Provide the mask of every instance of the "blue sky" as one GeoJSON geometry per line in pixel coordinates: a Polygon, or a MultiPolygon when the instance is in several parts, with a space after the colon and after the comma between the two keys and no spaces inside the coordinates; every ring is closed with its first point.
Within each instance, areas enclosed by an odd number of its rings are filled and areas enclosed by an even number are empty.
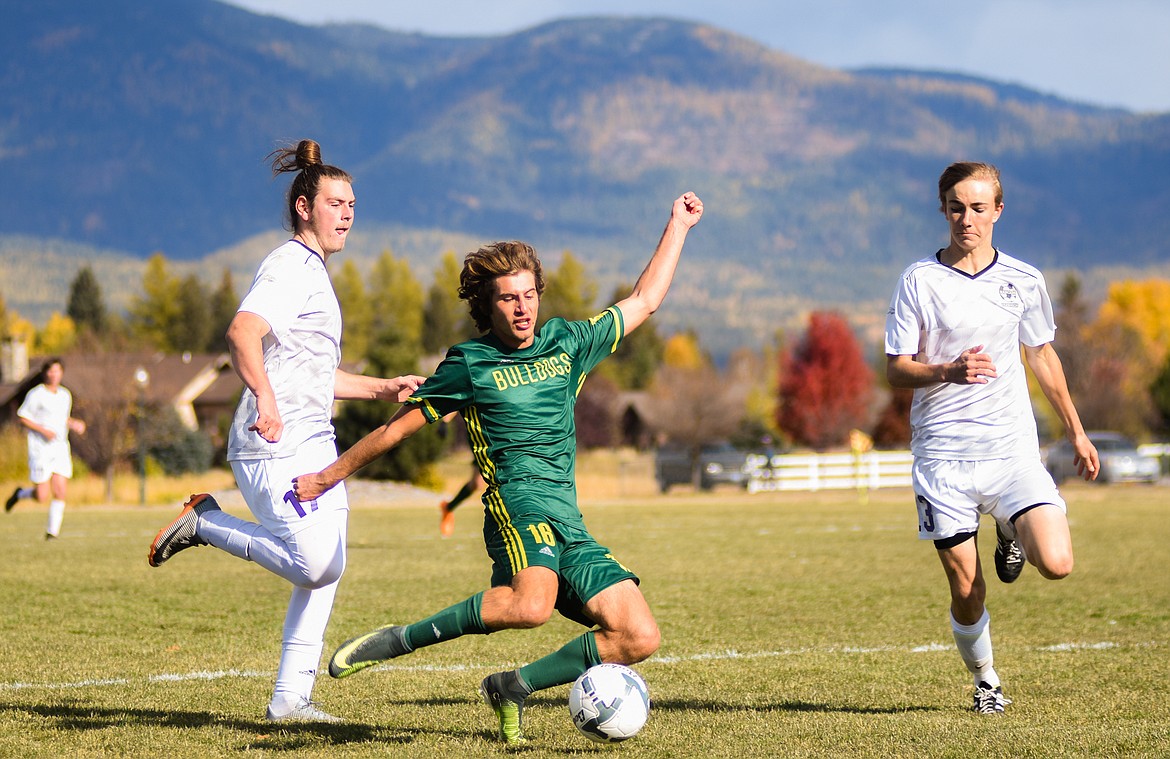
{"type": "Polygon", "coordinates": [[[1146,111],[1170,112],[1170,3],[1165,0],[982,0],[970,3],[912,0],[730,0],[721,3],[710,0],[488,0],[331,0],[230,0],[233,5],[311,25],[337,21],[360,21],[395,30],[457,36],[480,36],[514,32],[552,19],[576,16],[666,16],[705,22],[755,39],[769,46],[815,63],[842,68],[876,65],[959,72],[1026,86],[1081,102],[1146,111]]]}

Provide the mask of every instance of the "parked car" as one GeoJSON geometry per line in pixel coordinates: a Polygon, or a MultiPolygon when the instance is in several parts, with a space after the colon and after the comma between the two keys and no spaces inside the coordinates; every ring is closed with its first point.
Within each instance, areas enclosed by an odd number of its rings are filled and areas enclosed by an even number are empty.
{"type": "MultiPolygon", "coordinates": [[[[1160,464],[1157,458],[1139,453],[1134,442],[1124,435],[1115,432],[1095,431],[1087,434],[1096,447],[1100,458],[1101,470],[1096,481],[1103,484],[1118,482],[1155,482],[1161,477],[1160,464]]],[[[1069,440],[1061,440],[1047,448],[1046,468],[1058,484],[1065,480],[1079,477],[1074,460],[1074,451],[1069,440]]]]}
{"type": "Polygon", "coordinates": [[[747,488],[749,476],[746,465],[750,452],[737,449],[729,444],[713,444],[701,447],[697,461],[693,461],[689,449],[677,446],[663,446],[657,450],[655,458],[655,475],[660,491],[665,493],[673,485],[698,483],[700,489],[709,490],[722,483],[747,488]]]}

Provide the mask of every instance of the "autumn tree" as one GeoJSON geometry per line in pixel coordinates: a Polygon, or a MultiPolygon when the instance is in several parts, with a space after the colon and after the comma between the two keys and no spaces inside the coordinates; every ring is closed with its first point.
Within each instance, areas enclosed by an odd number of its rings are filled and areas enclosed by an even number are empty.
{"type": "Polygon", "coordinates": [[[54,311],[44,327],[37,331],[33,349],[36,354],[49,355],[65,353],[72,349],[77,339],[77,331],[76,326],[71,318],[54,311]]]}
{"type": "Polygon", "coordinates": [[[685,448],[690,456],[693,472],[698,473],[696,464],[703,445],[733,439],[744,417],[749,386],[731,373],[720,371],[701,347],[694,331],[674,334],[665,340],[664,362],[659,368],[649,389],[648,406],[651,412],[651,421],[664,440],[685,448]]]}
{"type": "Polygon", "coordinates": [[[1170,356],[1170,280],[1152,279],[1144,281],[1124,281],[1113,283],[1093,322],[1084,329],[1088,367],[1079,369],[1085,374],[1084,379],[1070,380],[1079,391],[1074,397],[1085,428],[1116,429],[1135,437],[1144,437],[1150,428],[1159,424],[1160,417],[1150,392],[1162,367],[1170,356]]]}
{"type": "Polygon", "coordinates": [[[711,363],[710,356],[701,348],[698,335],[692,330],[672,334],[664,343],[663,352],[663,366],[668,367],[686,369],[699,369],[711,363]]]}
{"type": "Polygon", "coordinates": [[[814,312],[810,317],[809,326],[803,337],[782,359],[777,424],[796,443],[819,449],[846,443],[850,429],[866,426],[873,389],[873,372],[862,356],[858,343],[851,328],[840,314],[829,312],[814,312]]]}
{"type": "Polygon", "coordinates": [[[775,426],[777,395],[777,363],[774,349],[770,347],[762,351],[755,351],[744,348],[738,349],[731,354],[724,374],[726,380],[745,389],[743,413],[739,427],[731,439],[732,443],[743,448],[773,447],[778,437],[778,430],[775,426]]]}
{"type": "Polygon", "coordinates": [[[888,403],[880,412],[871,432],[874,445],[879,448],[902,448],[908,446],[911,440],[910,412],[913,399],[913,388],[892,388],[888,403]]]}
{"type": "Polygon", "coordinates": [[[1143,353],[1143,337],[1129,325],[1117,321],[1110,323],[1094,323],[1090,329],[1089,347],[1093,356],[1087,372],[1087,381],[1092,391],[1082,395],[1077,402],[1078,413],[1086,429],[1109,429],[1121,431],[1131,436],[1141,438],[1156,421],[1156,414],[1149,390],[1153,380],[1153,374],[1143,353]]]}

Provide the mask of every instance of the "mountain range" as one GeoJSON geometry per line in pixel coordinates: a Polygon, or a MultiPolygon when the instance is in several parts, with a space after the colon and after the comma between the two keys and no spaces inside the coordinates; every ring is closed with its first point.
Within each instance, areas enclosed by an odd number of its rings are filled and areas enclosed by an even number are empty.
{"type": "Polygon", "coordinates": [[[278,235],[285,181],[273,180],[264,159],[275,146],[309,136],[321,143],[325,160],[353,172],[359,212],[347,254],[364,263],[385,249],[409,259],[423,279],[440,252],[501,238],[529,239],[554,265],[562,250],[572,250],[606,286],[634,280],[653,248],[674,197],[691,188],[703,196],[707,214],[690,239],[674,290],[660,316],[667,328],[691,328],[720,346],[758,342],[817,306],[852,310],[860,322],[878,323],[899,269],[946,243],[935,190],[938,173],[952,160],[991,160],[1003,170],[1007,208],[995,235],[1001,247],[1049,271],[1165,267],[1169,234],[1170,114],[1143,114],[1070,102],[1013,85],[946,73],[879,69],[844,71],[818,66],[710,26],[662,18],[595,18],[554,22],[503,37],[437,38],[361,25],[304,26],[213,1],[46,0],[7,5],[0,37],[0,165],[9,179],[0,185],[0,292],[9,305],[34,320],[62,307],[68,280],[83,261],[92,264],[115,306],[133,293],[142,260],[157,251],[216,282],[224,265],[241,274],[240,290],[278,235]]]}

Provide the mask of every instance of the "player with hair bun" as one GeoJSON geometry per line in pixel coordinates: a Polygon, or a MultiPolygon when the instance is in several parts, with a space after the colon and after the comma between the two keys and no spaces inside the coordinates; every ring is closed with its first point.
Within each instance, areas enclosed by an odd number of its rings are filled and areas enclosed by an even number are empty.
{"type": "Polygon", "coordinates": [[[354,218],[355,199],[350,174],[321,160],[319,145],[311,139],[270,153],[273,174],[295,173],[288,194],[288,213],[293,237],[265,257],[226,334],[234,368],[246,385],[229,433],[228,457],[241,492],[257,522],[248,521],[223,512],[208,493],[193,495],[177,518],[159,532],[149,549],[148,564],[156,567],[186,548],[207,544],[257,564],[292,583],[293,589],[283,627],[282,654],[266,719],[336,722],[341,720],[319,709],[310,699],[338,583],[345,567],[348,503],[345,488],[337,488],[319,498],[300,501],[292,494],[291,477],[309,468],[324,466],[337,457],[331,413],[335,399],[376,399],[401,402],[424,381],[416,375],[385,379],[350,374],[340,369],[341,311],[326,268],[329,258],[343,249],[354,218]]]}
{"type": "Polygon", "coordinates": [[[1015,582],[1027,560],[1047,579],[1060,579],[1072,572],[1073,554],[1065,503],[1042,462],[1021,350],[1042,391],[1060,417],[1084,478],[1095,479],[1100,469],[1097,451],[1086,435],[1069,393],[1062,365],[1052,345],[1056,330],[1051,303],[1040,271],[992,246],[992,234],[1004,208],[999,170],[987,163],[959,162],[947,167],[938,180],[939,200],[950,230],[950,245],[905,269],[890,303],[885,328],[888,379],[892,387],[914,389],[911,417],[913,464],[912,479],[918,510],[920,539],[933,541],[950,585],[950,624],[959,653],[975,681],[974,712],[999,715],[1009,703],[994,667],[985,584],[976,541],[981,513],[993,516],[997,527],[996,572],[1003,583],[1015,582]]]}

